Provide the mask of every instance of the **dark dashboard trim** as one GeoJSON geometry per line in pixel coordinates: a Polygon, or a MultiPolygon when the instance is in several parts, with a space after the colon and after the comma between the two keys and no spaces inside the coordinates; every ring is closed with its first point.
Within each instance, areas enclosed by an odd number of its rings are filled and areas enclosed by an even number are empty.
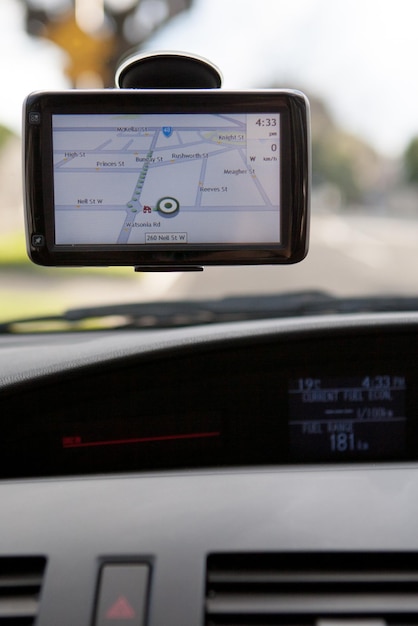
{"type": "Polygon", "coordinates": [[[3,416],[0,446],[0,478],[109,474],[141,471],[281,465],[418,461],[418,421],[415,414],[418,403],[418,314],[308,317],[298,319],[233,323],[168,330],[117,331],[1,337],[0,350],[6,371],[0,380],[0,412],[3,416]]]}
{"type": "Polygon", "coordinates": [[[198,350],[202,352],[239,346],[267,343],[273,340],[286,342],[307,338],[345,336],[374,335],[386,333],[418,333],[418,313],[407,313],[387,314],[377,314],[317,316],[287,319],[227,323],[166,330],[142,330],[28,334],[0,337],[0,360],[2,364],[0,375],[0,392],[19,386],[31,385],[53,377],[121,364],[127,365],[130,361],[153,357],[157,358],[181,353],[186,354],[198,350]]]}

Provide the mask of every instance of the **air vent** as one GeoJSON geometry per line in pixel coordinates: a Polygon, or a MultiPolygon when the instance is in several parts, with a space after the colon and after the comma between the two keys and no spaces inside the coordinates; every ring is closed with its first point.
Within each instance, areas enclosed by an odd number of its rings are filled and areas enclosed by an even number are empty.
{"type": "Polygon", "coordinates": [[[206,626],[386,626],[416,626],[418,622],[418,554],[382,553],[293,553],[278,554],[258,554],[210,555],[207,562],[206,626]]]}
{"type": "Polygon", "coordinates": [[[14,558],[0,558],[0,626],[28,626],[34,624],[37,616],[42,583],[46,562],[45,558],[33,558],[18,557],[14,558]]]}

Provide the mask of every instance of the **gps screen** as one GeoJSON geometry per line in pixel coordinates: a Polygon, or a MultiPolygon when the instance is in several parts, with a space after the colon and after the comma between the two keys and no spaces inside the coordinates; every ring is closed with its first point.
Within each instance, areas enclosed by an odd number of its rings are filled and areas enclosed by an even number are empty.
{"type": "Polygon", "coordinates": [[[53,114],[52,121],[55,245],[102,244],[186,245],[191,244],[277,244],[281,242],[280,219],[280,113],[261,113],[191,114],[53,114]]]}

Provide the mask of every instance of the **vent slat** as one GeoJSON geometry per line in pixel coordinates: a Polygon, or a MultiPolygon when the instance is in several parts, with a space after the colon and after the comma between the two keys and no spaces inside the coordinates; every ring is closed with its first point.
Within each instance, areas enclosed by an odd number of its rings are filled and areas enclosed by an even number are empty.
{"type": "Polygon", "coordinates": [[[319,583],[323,584],[348,583],[359,583],[364,584],[371,583],[400,584],[418,583],[418,573],[382,572],[360,572],[356,573],[348,572],[323,573],[315,572],[298,573],[288,572],[283,573],[275,572],[215,572],[208,572],[208,580],[209,584],[260,584],[268,583],[289,584],[315,584],[319,583]]]}
{"type": "Polygon", "coordinates": [[[0,625],[2,619],[20,617],[33,617],[37,615],[38,609],[38,598],[36,597],[31,598],[29,597],[22,598],[10,597],[0,599],[0,625]]]}
{"type": "Polygon", "coordinates": [[[207,610],[212,614],[226,614],[237,613],[254,614],[279,613],[289,615],[301,615],[312,614],[316,615],[355,614],[361,614],[365,615],[387,613],[418,613],[418,593],[414,595],[405,594],[377,595],[369,594],[362,595],[356,594],[332,595],[320,594],[310,595],[264,594],[246,594],[242,596],[238,594],[216,594],[215,598],[207,600],[207,610]]]}
{"type": "Polygon", "coordinates": [[[6,589],[12,587],[16,588],[21,587],[41,587],[42,583],[42,577],[38,576],[22,575],[21,577],[17,576],[0,576],[0,594],[3,589],[6,589]]]}

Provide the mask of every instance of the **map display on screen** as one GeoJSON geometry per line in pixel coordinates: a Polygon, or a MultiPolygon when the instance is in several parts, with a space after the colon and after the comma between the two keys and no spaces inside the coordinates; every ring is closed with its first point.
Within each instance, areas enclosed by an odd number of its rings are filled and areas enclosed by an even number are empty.
{"type": "Polygon", "coordinates": [[[280,113],[261,113],[191,114],[53,114],[52,119],[55,236],[55,245],[100,244],[159,244],[258,244],[280,243],[281,188],[280,183],[280,113]]]}

